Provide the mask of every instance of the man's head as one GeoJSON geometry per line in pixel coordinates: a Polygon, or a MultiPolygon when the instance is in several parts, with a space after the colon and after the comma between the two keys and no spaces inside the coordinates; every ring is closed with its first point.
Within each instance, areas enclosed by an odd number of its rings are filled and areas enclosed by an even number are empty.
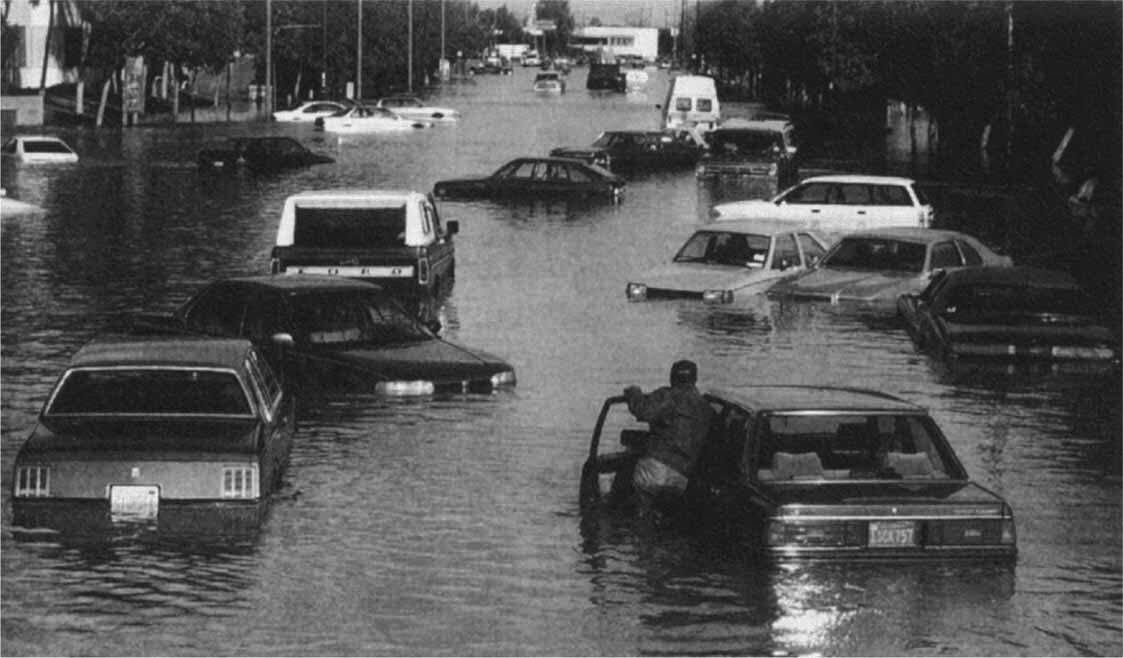
{"type": "Polygon", "coordinates": [[[679,360],[672,365],[670,373],[670,382],[672,386],[681,385],[692,385],[696,383],[697,379],[697,367],[694,362],[687,360],[679,360]]]}

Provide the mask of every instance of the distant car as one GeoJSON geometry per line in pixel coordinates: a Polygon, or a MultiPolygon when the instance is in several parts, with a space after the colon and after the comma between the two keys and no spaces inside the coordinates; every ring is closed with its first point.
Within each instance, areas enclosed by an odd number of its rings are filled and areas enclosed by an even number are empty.
{"type": "Polygon", "coordinates": [[[565,93],[566,89],[566,80],[564,76],[557,71],[543,71],[536,74],[532,89],[536,92],[555,93],[565,93]]]}
{"type": "Polygon", "coordinates": [[[797,180],[798,170],[796,158],[798,149],[792,124],[786,121],[766,120],[744,120],[734,119],[725,122],[718,128],[709,132],[706,137],[709,149],[698,162],[695,171],[697,179],[743,177],[767,182],[772,195],[797,180]]]}
{"type": "Polygon", "coordinates": [[[307,191],[290,196],[285,200],[271,257],[271,271],[277,274],[326,274],[351,277],[382,284],[388,291],[403,297],[433,294],[455,275],[455,250],[453,237],[459,230],[459,223],[451,220],[443,226],[435,203],[428,195],[413,191],[352,189],[307,191]]]}
{"type": "Polygon", "coordinates": [[[345,110],[350,106],[332,101],[307,101],[291,109],[272,112],[272,117],[276,122],[296,122],[313,123],[316,118],[328,116],[345,110]]]}
{"type": "Polygon", "coordinates": [[[170,332],[200,335],[249,338],[270,359],[278,372],[304,392],[325,391],[376,394],[392,397],[458,393],[490,393],[516,385],[514,367],[494,355],[444,340],[436,335],[436,325],[426,326],[377,284],[339,276],[294,275],[230,278],[214,282],[202,289],[170,316],[139,316],[133,325],[138,332],[170,332]]]}
{"type": "Polygon", "coordinates": [[[481,73],[490,74],[513,75],[513,70],[509,58],[493,54],[475,64],[470,70],[477,75],[481,73]]]}
{"type": "Polygon", "coordinates": [[[933,208],[914,181],[908,178],[858,175],[833,175],[807,178],[769,200],[756,199],[718,204],[712,208],[711,217],[717,220],[763,218],[797,221],[827,232],[840,232],[899,226],[931,227],[933,219],[933,208]]]}
{"type": "Polygon", "coordinates": [[[779,283],[768,291],[769,297],[802,300],[818,300],[833,303],[855,303],[894,310],[900,294],[921,292],[937,273],[966,267],[989,266],[1012,266],[1012,261],[1008,256],[997,254],[974,237],[960,232],[912,227],[896,227],[843,235],[814,268],[791,280],[779,283]]]}
{"type": "Polygon", "coordinates": [[[197,156],[197,163],[200,169],[234,169],[243,166],[250,170],[264,172],[306,167],[318,164],[324,164],[336,162],[333,158],[310,150],[295,139],[288,137],[245,137],[230,139],[225,147],[202,149],[197,156]]]}
{"type": "Polygon", "coordinates": [[[458,121],[461,117],[460,112],[451,108],[427,105],[416,96],[404,95],[392,95],[378,100],[375,106],[389,110],[405,118],[431,121],[438,123],[458,121]]]}
{"type": "Polygon", "coordinates": [[[614,62],[606,62],[590,61],[585,87],[589,90],[603,90],[619,92],[625,92],[627,88],[627,81],[626,74],[621,68],[619,64],[614,62]]]}
{"type": "Polygon", "coordinates": [[[330,116],[317,118],[314,123],[317,128],[327,132],[352,134],[408,131],[433,127],[431,121],[403,117],[387,109],[378,107],[355,106],[330,116]]]}
{"type": "MultiPolygon", "coordinates": [[[[1013,560],[1017,554],[1015,521],[1011,506],[996,493],[972,481],[942,431],[924,408],[888,394],[868,390],[829,387],[772,385],[713,390],[705,394],[717,417],[692,476],[683,512],[695,520],[718,519],[741,529],[755,551],[776,561],[830,559],[853,560],[1013,560]]],[[[622,396],[607,398],[597,419],[581,479],[580,499],[586,512],[605,506],[627,505],[633,501],[632,471],[649,438],[647,428],[631,419],[622,396]],[[600,442],[619,436],[622,449],[601,451],[600,442]]]]}
{"type": "Polygon", "coordinates": [[[522,66],[525,67],[540,66],[541,60],[539,53],[533,50],[529,50],[524,53],[522,60],[522,66]]]}
{"type": "Polygon", "coordinates": [[[26,163],[74,163],[79,161],[79,155],[61,139],[57,137],[48,135],[19,135],[9,138],[0,149],[0,154],[7,158],[26,163]]]}
{"type": "Polygon", "coordinates": [[[434,185],[433,194],[438,198],[568,198],[572,199],[589,198],[603,198],[618,202],[622,198],[626,184],[624,179],[602,168],[573,159],[542,157],[522,157],[508,162],[487,177],[441,180],[434,185]]]}
{"type": "Polygon", "coordinates": [[[901,295],[897,309],[917,349],[947,359],[982,357],[986,359],[1120,363],[1119,337],[1113,334],[1103,308],[1067,273],[1031,267],[972,267],[937,276],[921,293],[901,295]]]}
{"type": "Polygon", "coordinates": [[[820,237],[809,231],[795,229],[789,224],[761,220],[706,225],[696,231],[678,251],[671,263],[659,266],[629,281],[626,287],[626,297],[631,301],[676,298],[699,299],[708,303],[732,303],[763,292],[778,282],[795,277],[819,260],[827,250],[827,243],[820,237]]]}
{"type": "Polygon", "coordinates": [[[703,145],[696,141],[691,133],[684,131],[613,130],[602,132],[588,148],[556,148],[550,151],[550,156],[580,159],[618,173],[645,170],[671,169],[693,166],[703,154],[703,145]]]}
{"type": "Polygon", "coordinates": [[[248,341],[241,339],[127,338],[94,341],[79,350],[57,381],[40,414],[34,429],[15,457],[12,491],[14,525],[25,527],[55,527],[77,517],[101,527],[116,522],[144,522],[161,528],[208,513],[222,514],[224,520],[258,522],[265,502],[278,488],[290,452],[295,424],[293,397],[286,392],[268,364],[248,341]]]}

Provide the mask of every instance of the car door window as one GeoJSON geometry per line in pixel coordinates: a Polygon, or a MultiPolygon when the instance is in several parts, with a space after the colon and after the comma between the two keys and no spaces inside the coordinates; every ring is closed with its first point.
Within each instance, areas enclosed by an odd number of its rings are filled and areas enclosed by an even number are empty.
{"type": "Polygon", "coordinates": [[[249,354],[246,362],[246,366],[262,405],[270,417],[281,395],[281,386],[268,364],[253,350],[249,354]]]}
{"type": "Polygon", "coordinates": [[[952,267],[958,267],[962,265],[959,253],[954,244],[950,241],[945,241],[934,244],[932,248],[931,255],[930,270],[952,267]]]}
{"type": "Polygon", "coordinates": [[[781,202],[796,204],[822,204],[827,202],[827,195],[830,185],[823,183],[808,183],[808,184],[797,186],[781,199],[781,202]]]}
{"type": "Polygon", "coordinates": [[[912,201],[906,189],[902,186],[890,185],[877,185],[872,187],[873,191],[873,198],[872,203],[876,205],[889,206],[912,206],[912,201]]]}
{"type": "Polygon", "coordinates": [[[568,178],[571,182],[580,183],[586,183],[591,182],[591,178],[585,170],[579,167],[571,166],[565,166],[568,178]]]}
{"type": "Polygon", "coordinates": [[[798,248],[794,237],[790,234],[784,234],[776,238],[773,258],[772,263],[772,269],[778,270],[798,265],[800,261],[798,248]]]}
{"type": "Polygon", "coordinates": [[[810,234],[804,233],[798,233],[798,240],[804,256],[804,264],[809,266],[812,264],[821,260],[826,251],[823,248],[810,234]]]}
{"type": "Polygon", "coordinates": [[[967,266],[977,266],[982,265],[983,261],[982,257],[974,247],[964,240],[956,240],[955,242],[962,254],[964,261],[967,266]]]}
{"type": "Polygon", "coordinates": [[[840,187],[842,201],[838,202],[848,205],[869,205],[871,200],[869,186],[856,184],[845,184],[840,187]]]}
{"type": "Polygon", "coordinates": [[[190,307],[184,317],[184,322],[189,330],[219,336],[238,336],[241,332],[241,326],[245,308],[244,293],[236,286],[225,284],[217,284],[203,291],[190,307]]]}
{"type": "Polygon", "coordinates": [[[278,333],[291,333],[292,329],[287,321],[285,311],[288,307],[279,296],[274,294],[261,294],[250,299],[245,303],[246,311],[242,331],[240,335],[259,345],[271,344],[272,336],[278,333]]]}

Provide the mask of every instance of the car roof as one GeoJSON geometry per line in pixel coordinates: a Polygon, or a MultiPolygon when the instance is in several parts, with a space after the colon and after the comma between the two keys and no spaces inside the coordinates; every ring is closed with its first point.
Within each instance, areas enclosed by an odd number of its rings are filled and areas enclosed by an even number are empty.
{"type": "Polygon", "coordinates": [[[951,230],[927,228],[916,226],[894,226],[851,232],[844,235],[839,239],[863,237],[886,238],[929,242],[941,239],[968,238],[973,237],[961,232],[951,230]]]}
{"type": "Polygon", "coordinates": [[[775,131],[782,131],[791,126],[791,122],[786,120],[770,119],[761,120],[755,119],[731,118],[722,123],[716,130],[742,130],[740,129],[775,131]]]}
{"type": "Polygon", "coordinates": [[[352,188],[335,188],[337,189],[314,190],[306,190],[286,197],[286,204],[307,201],[323,202],[340,201],[361,201],[373,203],[403,203],[420,198],[426,198],[425,194],[417,191],[404,189],[374,189],[352,188]]]}
{"type": "Polygon", "coordinates": [[[240,371],[247,353],[253,348],[248,340],[240,338],[209,338],[185,336],[130,336],[98,338],[82,347],[71,359],[70,367],[124,366],[158,365],[227,368],[240,371]]]}
{"type": "Polygon", "coordinates": [[[696,228],[696,232],[706,231],[735,233],[772,235],[776,234],[797,232],[816,233],[814,230],[800,224],[788,221],[764,219],[750,219],[746,220],[724,220],[718,223],[701,224],[696,228]]]}
{"type": "Polygon", "coordinates": [[[26,141],[34,140],[49,141],[65,143],[62,139],[54,135],[36,134],[15,135],[12,139],[16,139],[26,141]]]}
{"type": "Polygon", "coordinates": [[[1080,289],[1080,285],[1073,276],[1066,272],[1029,266],[978,266],[949,271],[947,285],[952,286],[982,284],[1007,285],[1021,287],[1054,288],[1059,289],[1080,289]]]}
{"type": "Polygon", "coordinates": [[[789,412],[794,411],[830,411],[834,412],[871,411],[898,413],[928,413],[923,407],[889,394],[869,389],[826,386],[788,385],[749,385],[739,387],[714,389],[710,391],[712,395],[741,405],[754,412],[769,411],[789,412]]]}
{"type": "Polygon", "coordinates": [[[877,184],[891,184],[910,185],[915,184],[915,180],[910,178],[890,176],[868,175],[847,174],[845,175],[825,175],[806,178],[800,181],[801,184],[812,182],[858,183],[877,184]]]}
{"type": "Polygon", "coordinates": [[[572,164],[580,165],[583,167],[592,167],[584,161],[576,158],[558,157],[549,157],[528,156],[512,159],[505,164],[510,164],[514,162],[548,162],[572,164]]]}
{"type": "Polygon", "coordinates": [[[384,289],[380,285],[363,280],[340,276],[312,274],[264,274],[239,277],[232,277],[219,280],[214,283],[233,283],[253,285],[285,292],[323,291],[327,292],[352,290],[380,292],[384,289]]]}

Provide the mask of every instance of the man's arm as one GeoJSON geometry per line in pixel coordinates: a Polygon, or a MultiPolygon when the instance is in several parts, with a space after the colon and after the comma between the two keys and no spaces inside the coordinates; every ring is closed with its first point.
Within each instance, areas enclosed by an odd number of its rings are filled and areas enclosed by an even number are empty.
{"type": "Polygon", "coordinates": [[[669,394],[669,389],[661,388],[645,395],[638,386],[630,386],[623,391],[629,411],[634,415],[637,420],[648,422],[654,422],[667,417],[673,412],[673,400],[669,394]]]}

